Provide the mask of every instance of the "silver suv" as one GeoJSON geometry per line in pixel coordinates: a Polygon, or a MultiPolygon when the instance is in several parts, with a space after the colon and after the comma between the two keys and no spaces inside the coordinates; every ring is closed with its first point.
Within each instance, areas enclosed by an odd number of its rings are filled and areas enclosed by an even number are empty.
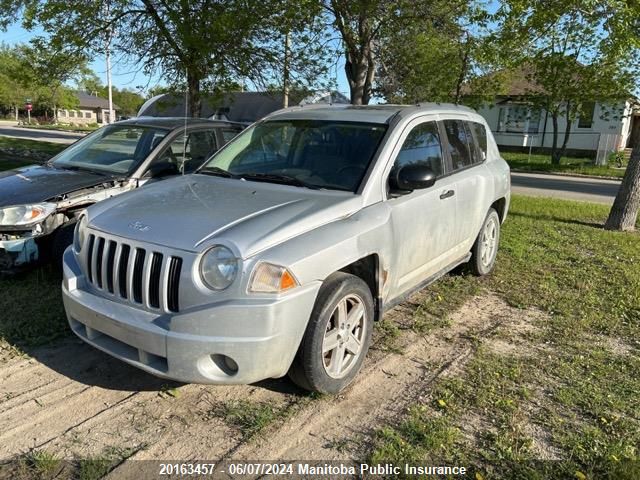
{"type": "Polygon", "coordinates": [[[370,346],[373,323],[389,308],[465,261],[473,272],[483,276],[494,268],[501,225],[507,213],[510,196],[509,171],[483,118],[468,108],[438,104],[414,106],[311,106],[280,110],[246,130],[204,164],[196,173],[161,182],[92,206],[78,223],[73,244],[64,254],[63,300],[72,330],[87,343],[157,376],[188,382],[223,384],[250,383],[287,374],[302,388],[336,394],[354,379],[370,346]]]}

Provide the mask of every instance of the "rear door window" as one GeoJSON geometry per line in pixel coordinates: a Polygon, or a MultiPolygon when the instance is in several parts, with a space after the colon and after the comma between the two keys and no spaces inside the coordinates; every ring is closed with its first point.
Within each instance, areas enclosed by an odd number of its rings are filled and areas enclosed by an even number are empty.
{"type": "Polygon", "coordinates": [[[453,169],[458,170],[474,165],[473,152],[474,148],[473,140],[471,136],[469,128],[465,126],[465,122],[461,120],[444,120],[443,123],[447,137],[449,154],[451,158],[453,169]]]}

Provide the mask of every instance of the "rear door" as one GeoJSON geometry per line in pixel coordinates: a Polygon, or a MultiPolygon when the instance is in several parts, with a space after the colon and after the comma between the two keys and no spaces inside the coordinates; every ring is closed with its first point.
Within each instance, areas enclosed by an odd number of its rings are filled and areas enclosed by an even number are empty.
{"type": "Polygon", "coordinates": [[[486,131],[484,125],[464,119],[447,119],[442,121],[447,144],[447,150],[451,161],[452,175],[456,182],[456,213],[457,217],[456,242],[465,251],[469,250],[474,242],[486,213],[486,200],[491,186],[488,180],[485,163],[487,148],[486,131]]]}

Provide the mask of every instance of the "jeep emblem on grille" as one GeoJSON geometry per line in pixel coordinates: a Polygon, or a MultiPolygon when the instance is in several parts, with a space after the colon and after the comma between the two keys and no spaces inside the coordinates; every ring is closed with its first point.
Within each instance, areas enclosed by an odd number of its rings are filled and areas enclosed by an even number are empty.
{"type": "Polygon", "coordinates": [[[133,229],[143,232],[149,231],[150,227],[138,221],[131,223],[128,226],[133,229]]]}

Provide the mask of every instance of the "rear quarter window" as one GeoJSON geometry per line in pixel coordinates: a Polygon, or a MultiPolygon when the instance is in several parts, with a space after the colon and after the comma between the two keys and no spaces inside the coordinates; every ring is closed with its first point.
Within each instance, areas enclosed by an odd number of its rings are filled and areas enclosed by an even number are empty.
{"type": "Polygon", "coordinates": [[[474,122],[468,122],[471,129],[475,138],[477,145],[482,153],[483,155],[482,160],[486,159],[487,155],[487,133],[484,125],[480,123],[474,122]]]}

